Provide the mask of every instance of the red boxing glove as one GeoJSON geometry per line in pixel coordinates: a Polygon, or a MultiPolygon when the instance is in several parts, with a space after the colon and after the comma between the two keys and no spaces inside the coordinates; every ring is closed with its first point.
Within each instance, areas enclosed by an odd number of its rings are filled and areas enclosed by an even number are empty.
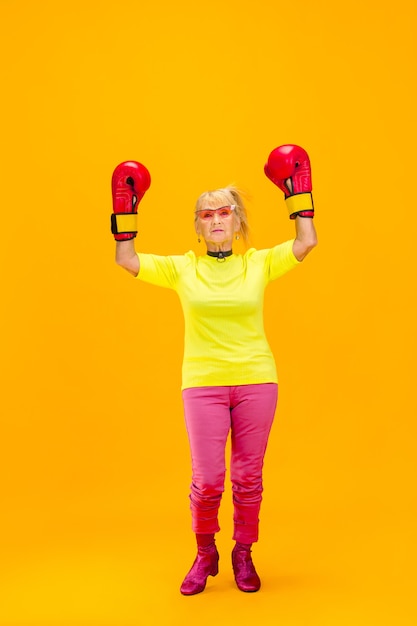
{"type": "Polygon", "coordinates": [[[297,216],[314,218],[314,207],[311,193],[312,187],[310,161],[307,152],[302,148],[296,145],[284,145],[276,148],[269,155],[268,160],[264,168],[265,173],[268,178],[284,192],[286,202],[291,219],[295,219],[297,216]]]}
{"type": "Polygon", "coordinates": [[[127,161],[118,165],[115,169],[112,176],[113,213],[111,217],[111,229],[116,241],[130,240],[136,237],[137,231],[137,213],[138,205],[151,183],[151,178],[149,172],[145,166],[138,162],[134,161],[127,161]]]}

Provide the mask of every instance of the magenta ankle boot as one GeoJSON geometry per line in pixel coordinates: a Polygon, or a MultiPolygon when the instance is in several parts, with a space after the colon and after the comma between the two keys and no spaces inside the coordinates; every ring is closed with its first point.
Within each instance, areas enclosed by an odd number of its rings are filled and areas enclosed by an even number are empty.
{"type": "Polygon", "coordinates": [[[236,583],[239,589],[244,592],[255,592],[259,590],[261,585],[261,582],[252,561],[250,546],[244,546],[236,544],[232,552],[232,564],[236,583]]]}
{"type": "Polygon", "coordinates": [[[196,559],[195,560],[192,567],[185,578],[181,586],[180,590],[183,595],[193,595],[202,592],[205,588],[208,576],[216,576],[218,573],[218,568],[219,554],[214,543],[206,547],[199,546],[196,559]]]}

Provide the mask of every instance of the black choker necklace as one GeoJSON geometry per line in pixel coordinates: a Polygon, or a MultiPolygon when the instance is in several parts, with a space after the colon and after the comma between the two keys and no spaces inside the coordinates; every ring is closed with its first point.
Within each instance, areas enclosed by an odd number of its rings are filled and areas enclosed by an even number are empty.
{"type": "Polygon", "coordinates": [[[220,262],[224,261],[226,257],[231,256],[233,253],[232,249],[227,251],[219,251],[215,252],[211,251],[207,251],[207,255],[214,257],[220,262]]]}

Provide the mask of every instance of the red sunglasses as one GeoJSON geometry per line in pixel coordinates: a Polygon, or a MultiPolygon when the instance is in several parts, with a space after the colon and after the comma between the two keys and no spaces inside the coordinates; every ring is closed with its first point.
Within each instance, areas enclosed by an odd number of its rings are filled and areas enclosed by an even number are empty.
{"type": "Polygon", "coordinates": [[[230,216],[235,209],[236,205],[229,205],[214,209],[202,209],[195,212],[201,219],[207,221],[211,220],[215,214],[222,218],[226,218],[230,216]]]}

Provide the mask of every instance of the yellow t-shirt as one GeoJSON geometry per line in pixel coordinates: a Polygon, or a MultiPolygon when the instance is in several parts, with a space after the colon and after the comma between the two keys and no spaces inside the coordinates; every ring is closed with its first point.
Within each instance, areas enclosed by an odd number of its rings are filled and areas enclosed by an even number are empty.
{"type": "Polygon", "coordinates": [[[263,319],[264,292],[266,285],[299,264],[292,251],[293,239],[269,249],[258,250],[251,248],[244,255],[234,254],[221,261],[207,255],[197,257],[192,250],[183,255],[163,256],[139,253],[140,269],[137,278],[152,284],[175,290],[179,296],[183,311],[185,324],[184,349],[182,372],[182,389],[203,386],[232,386],[273,382],[277,382],[277,373],[273,355],[265,335],[263,319]]]}

